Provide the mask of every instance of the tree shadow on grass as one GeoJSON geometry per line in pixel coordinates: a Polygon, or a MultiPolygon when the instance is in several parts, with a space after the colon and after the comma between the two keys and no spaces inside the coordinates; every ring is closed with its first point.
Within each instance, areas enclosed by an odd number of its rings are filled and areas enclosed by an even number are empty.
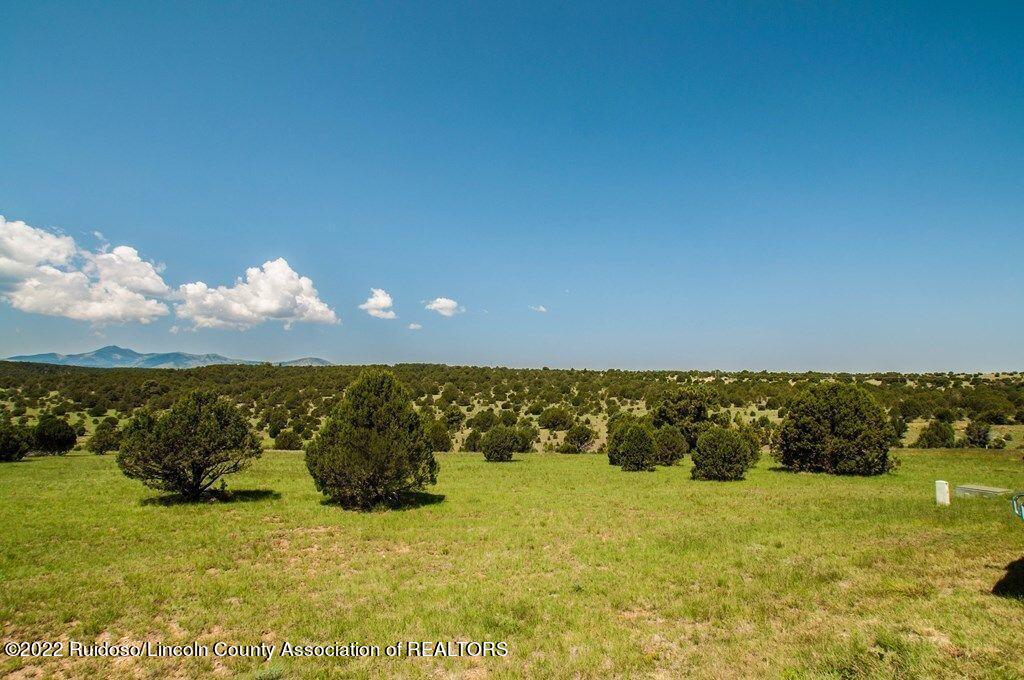
{"type": "MultiPolygon", "coordinates": [[[[344,508],[364,512],[384,511],[388,510],[397,511],[410,510],[438,504],[446,499],[445,494],[435,494],[419,491],[421,492],[405,492],[393,501],[382,503],[370,508],[344,508]]],[[[327,506],[346,507],[333,499],[323,499],[320,504],[327,506]]]]}
{"type": "Polygon", "coordinates": [[[443,494],[434,494],[427,492],[408,492],[403,494],[395,501],[385,506],[391,510],[408,510],[438,504],[444,501],[447,497],[443,494]]]}
{"type": "Polygon", "coordinates": [[[268,489],[243,489],[231,491],[211,491],[197,499],[189,499],[177,494],[158,496],[142,499],[140,504],[144,506],[156,505],[160,506],[197,505],[215,503],[246,503],[281,499],[281,493],[268,489]]]}
{"type": "Polygon", "coordinates": [[[1000,597],[1020,600],[1024,600],[1024,557],[1009,563],[1006,568],[1006,572],[1002,578],[993,586],[992,593],[1000,597]]]}

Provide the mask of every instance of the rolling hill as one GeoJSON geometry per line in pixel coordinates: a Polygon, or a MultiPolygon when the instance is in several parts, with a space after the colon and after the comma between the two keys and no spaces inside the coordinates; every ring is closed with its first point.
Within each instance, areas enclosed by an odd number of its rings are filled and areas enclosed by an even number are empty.
{"type": "MultiPolygon", "coordinates": [[[[32,355],[9,356],[8,361],[41,363],[74,366],[102,368],[175,368],[179,369],[222,364],[235,364],[256,365],[264,362],[231,358],[216,354],[193,354],[182,352],[152,353],[140,353],[133,350],[111,345],[90,352],[75,354],[44,353],[32,355]]],[[[304,357],[298,359],[281,362],[275,365],[286,366],[328,366],[332,363],[316,357],[304,357]]]]}

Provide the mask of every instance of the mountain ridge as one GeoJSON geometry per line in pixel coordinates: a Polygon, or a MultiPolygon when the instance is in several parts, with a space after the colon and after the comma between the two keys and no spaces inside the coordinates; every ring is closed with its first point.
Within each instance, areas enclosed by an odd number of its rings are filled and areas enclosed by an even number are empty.
{"type": "Polygon", "coordinates": [[[266,363],[273,363],[278,366],[330,366],[331,362],[315,357],[306,357],[280,362],[267,362],[230,358],[216,353],[192,354],[183,352],[141,353],[134,350],[113,345],[109,345],[90,352],[71,354],[61,354],[53,352],[8,357],[6,361],[39,363],[99,368],[173,368],[180,369],[214,365],[234,364],[239,365],[256,365],[266,363]]]}

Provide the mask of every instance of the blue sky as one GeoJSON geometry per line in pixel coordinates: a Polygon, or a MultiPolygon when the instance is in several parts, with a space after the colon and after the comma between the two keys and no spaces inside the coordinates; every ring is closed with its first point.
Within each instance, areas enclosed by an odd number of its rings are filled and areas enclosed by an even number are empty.
{"type": "Polygon", "coordinates": [[[822,370],[1024,370],[1024,5],[1017,3],[942,4],[678,3],[364,3],[10,3],[0,9],[5,38],[0,43],[0,212],[10,224],[74,238],[74,255],[60,261],[0,263],[0,354],[83,351],[114,342],[147,352],[177,349],[268,360],[313,355],[344,363],[423,361],[487,365],[822,370]],[[51,267],[81,279],[97,310],[120,291],[98,265],[123,244],[160,277],[154,287],[128,290],[167,311],[146,322],[68,317],[25,267],[51,267]],[[247,270],[280,259],[311,284],[327,312],[297,312],[287,292],[282,307],[260,318],[260,295],[249,295],[250,323],[219,319],[217,286],[232,289],[247,270]],[[376,318],[359,308],[375,287],[388,292],[396,319],[376,318]],[[424,307],[439,296],[456,301],[460,310],[448,318],[424,307]],[[185,295],[181,286],[198,282],[207,288],[185,295]]]}

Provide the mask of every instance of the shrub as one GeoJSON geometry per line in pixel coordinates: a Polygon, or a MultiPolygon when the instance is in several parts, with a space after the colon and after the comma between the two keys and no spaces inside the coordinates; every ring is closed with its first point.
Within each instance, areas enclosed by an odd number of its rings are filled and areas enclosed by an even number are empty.
{"type": "Polygon", "coordinates": [[[566,430],[572,426],[574,418],[568,409],[560,406],[553,406],[546,409],[539,415],[538,420],[539,425],[543,428],[557,431],[566,430]]]}
{"type": "Polygon", "coordinates": [[[1009,421],[1007,414],[997,410],[989,410],[980,414],[977,418],[979,421],[990,424],[999,425],[1006,425],[1009,421]]]}
{"type": "Polygon", "coordinates": [[[198,499],[225,475],[241,471],[261,455],[260,439],[243,412],[232,403],[207,392],[194,391],[173,404],[169,410],[161,414],[145,411],[134,416],[124,427],[117,463],[127,477],[139,480],[148,487],[163,491],[174,492],[189,500],[198,499]]]}
{"type": "Polygon", "coordinates": [[[972,421],[966,426],[965,436],[967,446],[981,448],[986,448],[989,444],[991,428],[988,423],[979,421],[972,421]]]}
{"type": "Polygon", "coordinates": [[[643,423],[642,419],[630,413],[623,411],[619,411],[608,420],[608,433],[607,452],[609,464],[617,466],[622,464],[619,457],[624,430],[628,425],[643,423]]]}
{"type": "Polygon", "coordinates": [[[369,508],[381,503],[398,501],[403,493],[423,489],[427,484],[435,484],[438,466],[424,432],[420,417],[413,408],[410,395],[391,372],[378,369],[366,369],[348,389],[335,414],[328,418],[319,432],[306,447],[306,463],[317,489],[327,497],[347,508],[369,508]]]}
{"type": "Polygon", "coordinates": [[[583,424],[576,424],[567,431],[565,438],[557,450],[562,453],[582,453],[591,445],[595,437],[594,431],[589,427],[583,424]]]}
{"type": "Polygon", "coordinates": [[[917,448],[952,448],[955,444],[955,432],[952,424],[948,422],[940,420],[933,420],[923,429],[913,446],[917,448]]]}
{"type": "Polygon", "coordinates": [[[0,462],[8,462],[22,460],[29,450],[29,442],[31,435],[22,427],[13,423],[7,418],[0,418],[0,462]]]}
{"type": "MultiPolygon", "coordinates": [[[[654,469],[655,461],[655,443],[651,428],[645,424],[637,423],[629,423],[618,429],[615,445],[616,450],[614,455],[623,471],[648,471],[654,469]]],[[[613,455],[609,448],[609,459],[613,455]]]]}
{"type": "Polygon", "coordinates": [[[424,433],[432,451],[446,452],[452,450],[452,440],[444,421],[432,418],[428,418],[423,420],[424,433]]]}
{"type": "Polygon", "coordinates": [[[652,411],[652,424],[659,429],[665,426],[676,426],[687,441],[688,447],[692,449],[700,435],[707,427],[706,423],[710,418],[710,409],[715,402],[709,389],[701,384],[679,388],[666,392],[655,405],[652,411]]]}
{"type": "Polygon", "coordinates": [[[104,454],[110,451],[115,451],[120,448],[121,435],[116,418],[106,418],[98,424],[93,434],[89,439],[86,445],[88,450],[98,455],[104,454]]]}
{"type": "Polygon", "coordinates": [[[689,444],[678,428],[674,426],[668,425],[657,429],[654,434],[656,449],[655,459],[657,464],[667,466],[672,466],[684,457],[690,450],[689,444]]]}
{"type": "Polygon", "coordinates": [[[890,426],[892,430],[892,444],[895,446],[899,446],[908,429],[908,423],[897,410],[894,409],[890,414],[890,426]]]}
{"type": "Polygon", "coordinates": [[[892,431],[884,411],[863,388],[849,384],[821,383],[809,387],[792,401],[774,443],[774,456],[783,466],[791,470],[817,471],[836,474],[878,475],[890,471],[897,462],[889,453],[892,431]]]}
{"type": "Polygon", "coordinates": [[[530,424],[523,424],[515,428],[518,436],[518,444],[515,452],[524,453],[532,451],[534,444],[539,436],[539,430],[530,424]]]}
{"type": "Polygon", "coordinates": [[[481,450],[480,446],[482,434],[479,430],[474,429],[469,432],[463,445],[463,450],[471,452],[477,452],[481,450]]]}
{"type": "Polygon", "coordinates": [[[714,426],[701,435],[692,454],[693,466],[691,470],[691,478],[701,480],[739,480],[744,478],[747,470],[756,463],[759,453],[751,438],[738,431],[714,426]]]}
{"type": "Polygon", "coordinates": [[[522,443],[521,434],[514,428],[498,424],[482,436],[481,447],[485,460],[492,462],[506,462],[511,460],[514,453],[520,449],[522,443]]]}
{"type": "Polygon", "coordinates": [[[284,430],[288,424],[288,414],[283,408],[277,408],[270,413],[267,422],[267,432],[271,438],[276,438],[280,432],[284,430]]]}
{"type": "Polygon", "coordinates": [[[477,413],[466,421],[466,425],[472,428],[485,432],[492,428],[497,422],[497,416],[492,410],[488,409],[477,413]]]}
{"type": "Polygon", "coordinates": [[[33,431],[32,449],[47,454],[64,455],[76,445],[77,435],[73,427],[65,420],[48,413],[40,417],[33,431]]]}
{"type": "Polygon", "coordinates": [[[462,424],[465,420],[465,415],[461,408],[456,404],[452,403],[447,406],[444,411],[443,416],[446,425],[449,431],[454,432],[458,432],[462,424]]]}
{"type": "Polygon", "coordinates": [[[301,450],[303,443],[302,437],[296,432],[290,429],[286,429],[280,431],[274,439],[274,448],[279,450],[292,451],[301,450]]]}

